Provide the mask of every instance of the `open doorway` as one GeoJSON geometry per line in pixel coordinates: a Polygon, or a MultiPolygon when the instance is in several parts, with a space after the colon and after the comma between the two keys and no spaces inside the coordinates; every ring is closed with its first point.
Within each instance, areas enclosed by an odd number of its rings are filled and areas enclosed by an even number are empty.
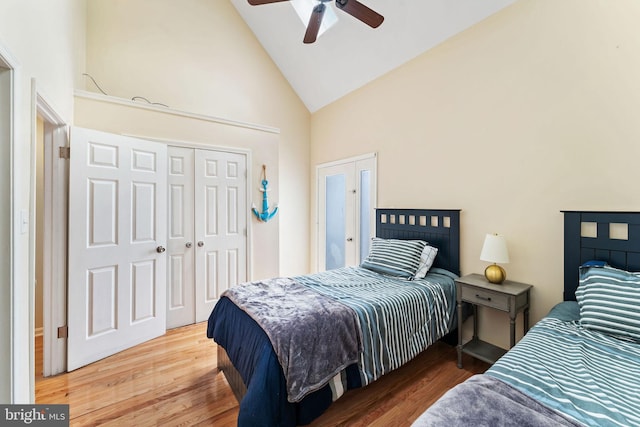
{"type": "Polygon", "coordinates": [[[44,143],[43,130],[44,122],[39,115],[36,120],[36,128],[35,155],[36,159],[35,180],[36,197],[35,204],[35,270],[34,293],[35,299],[34,312],[35,364],[35,375],[36,381],[43,376],[43,306],[43,231],[44,179],[44,143]]]}

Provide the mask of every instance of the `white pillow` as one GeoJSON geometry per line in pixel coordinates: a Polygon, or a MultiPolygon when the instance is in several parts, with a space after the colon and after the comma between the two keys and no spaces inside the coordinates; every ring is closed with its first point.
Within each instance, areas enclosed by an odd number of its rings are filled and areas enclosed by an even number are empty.
{"type": "Polygon", "coordinates": [[[429,270],[433,264],[438,251],[438,249],[432,246],[426,245],[423,250],[420,257],[420,262],[416,271],[414,278],[419,279],[424,278],[429,270]]]}

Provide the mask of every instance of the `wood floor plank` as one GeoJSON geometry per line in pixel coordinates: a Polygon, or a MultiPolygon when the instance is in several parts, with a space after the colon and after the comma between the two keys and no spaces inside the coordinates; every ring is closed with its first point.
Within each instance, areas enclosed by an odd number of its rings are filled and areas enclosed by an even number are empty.
{"type": "MultiPolygon", "coordinates": [[[[70,405],[71,426],[236,426],[239,405],[223,374],[216,369],[216,344],[206,337],[206,322],[170,330],[163,336],[71,372],[47,378],[42,378],[42,337],[36,337],[36,403],[50,404],[65,403],[70,405]]],[[[390,426],[407,427],[429,406],[448,389],[476,373],[483,372],[489,365],[464,356],[464,369],[457,369],[455,348],[439,342],[405,366],[362,389],[349,391],[329,408],[327,412],[312,423],[309,427],[342,426],[390,426]]]]}

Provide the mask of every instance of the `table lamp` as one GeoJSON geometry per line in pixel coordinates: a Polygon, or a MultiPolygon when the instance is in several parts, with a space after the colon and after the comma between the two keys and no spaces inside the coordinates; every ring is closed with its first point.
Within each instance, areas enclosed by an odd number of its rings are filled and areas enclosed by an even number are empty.
{"type": "Polygon", "coordinates": [[[481,260],[493,263],[485,269],[485,277],[490,283],[501,284],[506,278],[506,273],[504,269],[495,263],[509,263],[509,257],[506,241],[504,237],[497,234],[487,234],[483,246],[480,257],[481,260]]]}

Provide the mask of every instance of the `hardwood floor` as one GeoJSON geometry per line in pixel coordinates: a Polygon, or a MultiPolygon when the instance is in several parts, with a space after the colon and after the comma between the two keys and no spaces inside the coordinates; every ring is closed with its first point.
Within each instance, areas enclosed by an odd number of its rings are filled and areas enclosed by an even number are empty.
{"type": "MultiPolygon", "coordinates": [[[[180,425],[235,426],[239,406],[222,373],[216,370],[216,344],[206,337],[206,322],[167,331],[166,335],[69,373],[42,379],[42,342],[40,336],[36,341],[36,403],[48,404],[65,403],[70,405],[71,426],[175,426],[180,425]]],[[[439,342],[400,369],[387,375],[365,388],[349,391],[329,408],[311,427],[338,426],[408,426],[428,407],[447,390],[472,375],[487,370],[488,364],[464,356],[464,369],[457,369],[455,348],[439,342]]]]}

